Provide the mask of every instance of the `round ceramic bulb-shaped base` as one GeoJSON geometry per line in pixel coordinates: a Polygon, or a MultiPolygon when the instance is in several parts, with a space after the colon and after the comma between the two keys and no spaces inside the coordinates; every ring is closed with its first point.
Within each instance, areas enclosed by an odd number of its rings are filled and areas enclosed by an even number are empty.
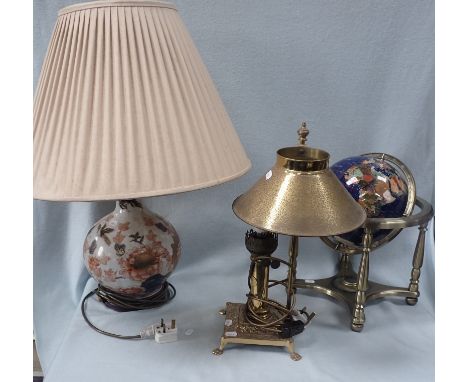
{"type": "Polygon", "coordinates": [[[92,277],[101,285],[117,293],[129,296],[141,297],[153,294],[160,290],[167,278],[174,269],[179,259],[181,250],[179,237],[174,227],[161,217],[147,210],[136,200],[122,200],[116,202],[115,210],[97,222],[88,233],[84,243],[83,251],[85,264],[92,277]]]}

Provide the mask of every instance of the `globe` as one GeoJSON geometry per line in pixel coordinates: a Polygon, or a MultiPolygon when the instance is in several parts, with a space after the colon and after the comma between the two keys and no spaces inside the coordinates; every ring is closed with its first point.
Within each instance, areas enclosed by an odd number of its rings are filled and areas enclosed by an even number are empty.
{"type": "MultiPolygon", "coordinates": [[[[368,217],[373,218],[394,218],[403,216],[407,207],[408,201],[408,181],[405,176],[403,171],[394,164],[389,161],[385,160],[385,156],[378,157],[367,155],[346,158],[334,164],[331,168],[340,181],[357,202],[365,209],[368,217]]],[[[362,246],[363,232],[363,228],[338,236],[341,238],[357,246],[362,246]]],[[[373,240],[377,241],[381,240],[392,231],[390,230],[380,230],[374,233],[373,240]]]]}

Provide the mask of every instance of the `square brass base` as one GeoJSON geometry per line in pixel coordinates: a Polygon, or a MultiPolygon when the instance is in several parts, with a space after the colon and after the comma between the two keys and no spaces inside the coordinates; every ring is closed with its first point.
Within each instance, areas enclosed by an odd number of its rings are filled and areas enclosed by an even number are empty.
{"type": "Polygon", "coordinates": [[[226,302],[226,309],[219,312],[226,316],[223,336],[221,337],[220,346],[211,352],[216,355],[223,355],[224,348],[228,343],[237,344],[244,344],[268,346],[276,346],[285,347],[290,354],[291,359],[297,361],[301,359],[300,355],[294,351],[294,342],[292,338],[280,338],[276,333],[262,329],[252,324],[246,320],[245,313],[246,305],[242,303],[236,303],[226,302]]]}

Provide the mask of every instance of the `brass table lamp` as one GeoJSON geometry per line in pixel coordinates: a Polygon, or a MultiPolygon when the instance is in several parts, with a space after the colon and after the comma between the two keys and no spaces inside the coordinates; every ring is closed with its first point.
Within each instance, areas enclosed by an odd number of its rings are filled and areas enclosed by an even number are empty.
{"type": "Polygon", "coordinates": [[[328,167],[329,154],[321,149],[310,148],[305,146],[308,131],[304,123],[298,132],[300,136],[299,146],[288,147],[278,150],[276,164],[249,190],[234,201],[233,210],[238,217],[248,224],[266,232],[249,231],[246,236],[246,246],[252,254],[249,276],[250,293],[246,304],[228,303],[222,313],[226,315],[224,334],[219,348],[212,350],[215,355],[222,354],[226,343],[236,343],[286,347],[295,361],[301,358],[294,350],[292,336],[301,332],[313,316],[304,310],[298,311],[294,309],[297,259],[298,253],[299,237],[317,237],[342,234],[353,230],[363,224],[366,218],[365,211],[350,195],[328,167]],[[276,249],[275,242],[277,233],[290,236],[289,258],[288,262],[270,255],[276,249]],[[268,288],[281,285],[286,291],[286,304],[282,305],[268,298],[268,288]],[[282,280],[269,280],[268,266],[276,267],[281,264],[287,265],[288,271],[287,277],[282,280]]]}

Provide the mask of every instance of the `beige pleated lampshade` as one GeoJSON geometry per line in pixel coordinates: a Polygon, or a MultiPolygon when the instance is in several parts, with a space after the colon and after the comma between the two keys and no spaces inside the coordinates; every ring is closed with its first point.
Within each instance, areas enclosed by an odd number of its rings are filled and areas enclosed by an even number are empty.
{"type": "Polygon", "coordinates": [[[38,199],[67,201],[124,199],[175,193],[213,186],[240,176],[250,168],[250,163],[209,74],[175,7],[169,3],[158,1],[132,1],[108,0],[73,5],[60,11],[41,72],[34,103],[34,197],[38,199]]]}

